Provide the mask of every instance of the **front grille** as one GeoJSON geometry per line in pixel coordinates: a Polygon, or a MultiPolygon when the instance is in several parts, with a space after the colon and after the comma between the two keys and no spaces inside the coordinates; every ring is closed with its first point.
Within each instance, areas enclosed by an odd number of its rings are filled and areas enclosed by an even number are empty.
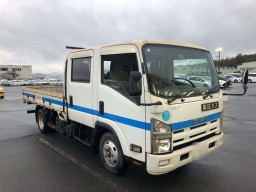
{"type": "Polygon", "coordinates": [[[203,134],[207,132],[202,132],[191,136],[190,137],[190,138],[194,138],[195,137],[203,134]]]}
{"type": "Polygon", "coordinates": [[[208,123],[205,123],[191,127],[190,126],[190,130],[201,127],[206,125],[208,123]]]}
{"type": "Polygon", "coordinates": [[[173,143],[175,143],[185,140],[183,139],[177,139],[179,140],[174,140],[173,143]]]}
{"type": "Polygon", "coordinates": [[[195,140],[190,142],[179,145],[173,148],[173,151],[175,151],[189,146],[193,145],[194,142],[200,142],[210,138],[216,135],[214,134],[216,133],[211,133],[213,134],[210,134],[201,138],[195,140]]]}
{"type": "Polygon", "coordinates": [[[174,131],[173,134],[175,134],[179,133],[184,132],[184,129],[182,129],[180,130],[174,131]]]}
{"type": "Polygon", "coordinates": [[[176,150],[190,145],[199,140],[202,140],[207,139],[208,136],[216,134],[219,130],[219,120],[217,119],[215,119],[208,122],[202,123],[198,125],[193,126],[178,130],[174,131],[173,132],[173,140],[172,144],[173,146],[173,150],[176,150]]]}

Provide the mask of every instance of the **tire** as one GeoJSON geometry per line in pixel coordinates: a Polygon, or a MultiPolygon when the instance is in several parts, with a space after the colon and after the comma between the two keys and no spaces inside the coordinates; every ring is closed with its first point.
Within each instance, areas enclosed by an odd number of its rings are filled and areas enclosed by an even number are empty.
{"type": "Polygon", "coordinates": [[[100,154],[101,160],[105,168],[110,172],[114,174],[119,174],[123,172],[127,167],[126,164],[121,147],[118,141],[112,133],[107,132],[101,137],[100,144],[100,154]]]}
{"type": "Polygon", "coordinates": [[[252,80],[250,79],[248,79],[248,83],[252,83],[252,80]]]}
{"type": "Polygon", "coordinates": [[[234,83],[238,83],[238,80],[236,79],[235,78],[234,83]]]}
{"type": "Polygon", "coordinates": [[[44,111],[41,109],[40,109],[37,114],[37,121],[39,129],[42,134],[46,134],[48,131],[47,123],[44,111]]]}

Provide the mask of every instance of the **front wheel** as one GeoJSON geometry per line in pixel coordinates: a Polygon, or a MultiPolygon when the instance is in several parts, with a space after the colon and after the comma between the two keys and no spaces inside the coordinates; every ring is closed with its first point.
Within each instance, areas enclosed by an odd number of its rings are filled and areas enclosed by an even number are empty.
{"type": "Polygon", "coordinates": [[[40,109],[37,114],[37,121],[39,129],[42,134],[46,134],[48,130],[47,123],[44,111],[41,109],[40,109]]]}
{"type": "Polygon", "coordinates": [[[101,160],[105,168],[112,173],[117,174],[119,174],[124,171],[127,166],[122,152],[121,147],[118,141],[114,136],[112,133],[107,132],[101,137],[100,144],[100,154],[101,160]]]}
{"type": "Polygon", "coordinates": [[[252,80],[250,79],[248,79],[248,83],[252,83],[252,80]]]}

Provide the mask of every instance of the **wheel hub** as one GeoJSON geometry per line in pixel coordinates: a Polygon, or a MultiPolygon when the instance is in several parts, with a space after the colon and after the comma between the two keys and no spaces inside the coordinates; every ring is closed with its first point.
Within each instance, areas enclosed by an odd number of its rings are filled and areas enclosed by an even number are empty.
{"type": "Polygon", "coordinates": [[[116,145],[111,141],[109,140],[105,142],[103,148],[103,154],[104,158],[108,165],[110,165],[112,167],[116,166],[118,162],[118,153],[116,145]]]}
{"type": "Polygon", "coordinates": [[[43,116],[42,114],[39,114],[38,120],[39,124],[39,127],[42,131],[44,129],[44,125],[43,116]]]}

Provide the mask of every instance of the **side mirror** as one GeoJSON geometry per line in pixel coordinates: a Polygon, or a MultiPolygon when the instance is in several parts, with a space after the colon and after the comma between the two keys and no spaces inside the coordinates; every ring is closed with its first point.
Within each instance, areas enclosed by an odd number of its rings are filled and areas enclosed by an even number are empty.
{"type": "Polygon", "coordinates": [[[245,70],[243,74],[243,81],[242,81],[244,85],[247,85],[248,81],[248,69],[245,69],[245,70]]]}
{"type": "Polygon", "coordinates": [[[244,92],[243,94],[233,94],[223,93],[223,95],[228,95],[237,96],[241,96],[246,94],[247,90],[248,86],[247,88],[248,78],[248,69],[245,69],[244,74],[243,72],[243,77],[242,81],[244,92]]]}
{"type": "Polygon", "coordinates": [[[248,81],[248,69],[245,69],[244,74],[243,72],[243,77],[242,82],[244,90],[244,95],[247,91],[247,87],[248,89],[247,85],[248,81]]]}
{"type": "Polygon", "coordinates": [[[141,77],[142,77],[140,72],[136,71],[132,71],[130,74],[129,81],[129,95],[132,96],[140,96],[142,94],[141,83],[141,77]]]}

